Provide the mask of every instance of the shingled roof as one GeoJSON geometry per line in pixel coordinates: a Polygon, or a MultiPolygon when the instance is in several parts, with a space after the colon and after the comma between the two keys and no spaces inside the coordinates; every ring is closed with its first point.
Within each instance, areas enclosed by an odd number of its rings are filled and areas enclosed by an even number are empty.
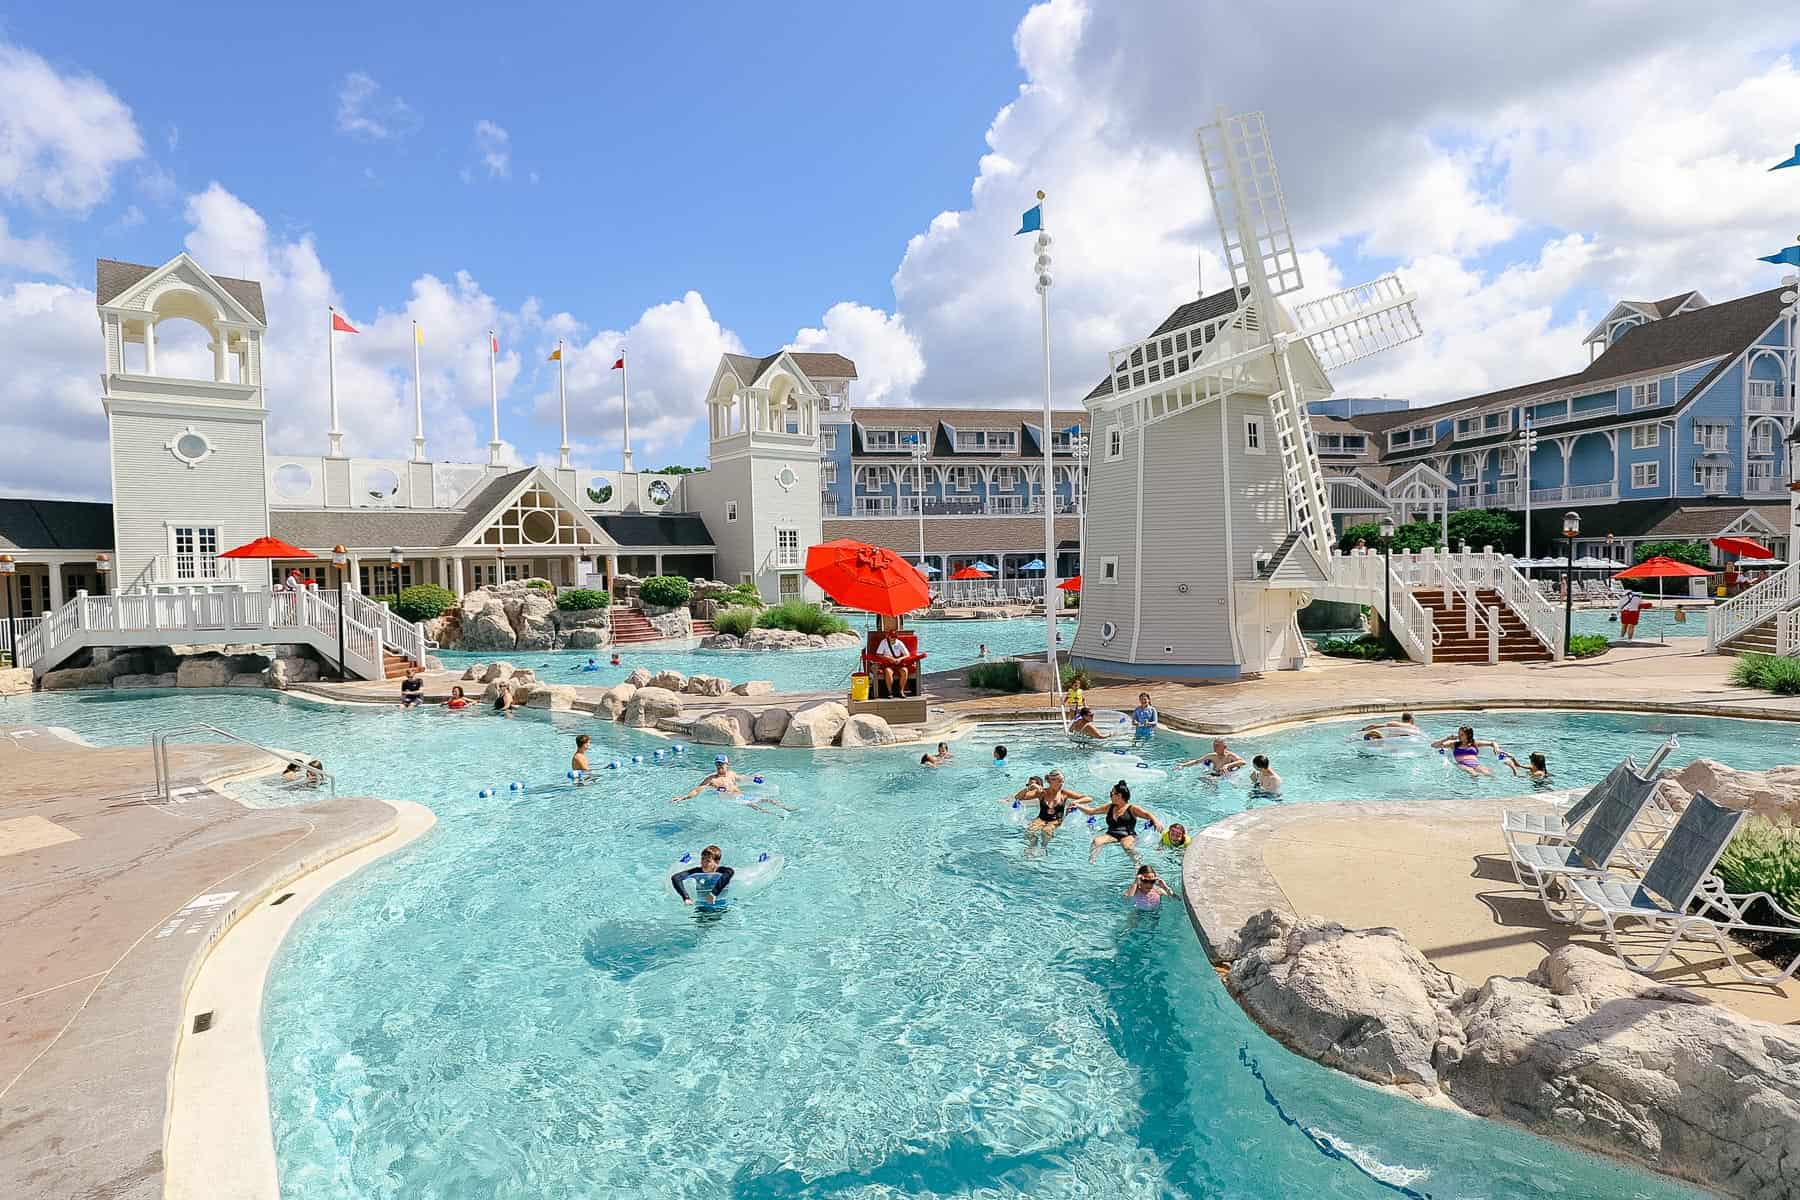
{"type": "MultiPolygon", "coordinates": [[[[1247,297],[1248,288],[1223,290],[1180,305],[1145,338],[1154,337],[1227,315],[1237,308],[1240,295],[1247,297]]],[[[1112,378],[1110,373],[1083,398],[1089,400],[1112,394],[1112,378]]]]}
{"type": "Polygon", "coordinates": [[[811,379],[858,378],[854,362],[843,355],[830,352],[779,351],[760,358],[728,353],[723,356],[732,366],[741,379],[747,383],[753,382],[783,353],[787,353],[798,367],[811,379]]]}
{"type": "MultiPolygon", "coordinates": [[[[108,304],[128,289],[161,268],[157,266],[130,263],[109,259],[96,259],[96,300],[98,304],[108,304]]],[[[255,281],[212,275],[212,279],[258,321],[266,324],[267,320],[260,283],[255,281]]]]}
{"type": "Polygon", "coordinates": [[[0,546],[8,549],[55,550],[111,550],[114,539],[111,503],[101,502],[0,498],[0,546]]]}

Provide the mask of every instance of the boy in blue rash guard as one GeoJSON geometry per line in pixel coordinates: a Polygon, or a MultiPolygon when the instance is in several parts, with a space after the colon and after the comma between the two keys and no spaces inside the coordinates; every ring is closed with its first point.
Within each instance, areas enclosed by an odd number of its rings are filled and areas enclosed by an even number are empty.
{"type": "Polygon", "coordinates": [[[717,885],[711,889],[711,896],[702,898],[715,903],[728,886],[734,874],[733,868],[721,865],[722,850],[715,845],[709,845],[701,851],[700,866],[671,874],[670,881],[672,887],[686,905],[694,904],[684,885],[692,877],[704,874],[718,875],[717,885]]]}
{"type": "Polygon", "coordinates": [[[1145,738],[1153,735],[1158,725],[1159,716],[1148,692],[1139,692],[1138,703],[1132,714],[1134,737],[1145,738]]]}

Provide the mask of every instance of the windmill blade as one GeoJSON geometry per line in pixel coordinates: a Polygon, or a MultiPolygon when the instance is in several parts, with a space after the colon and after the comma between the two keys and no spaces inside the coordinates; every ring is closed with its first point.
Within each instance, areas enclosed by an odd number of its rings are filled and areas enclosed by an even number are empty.
{"type": "Polygon", "coordinates": [[[1416,295],[1407,290],[1397,275],[1390,274],[1364,284],[1295,306],[1292,311],[1299,336],[1305,340],[1325,370],[1330,371],[1423,336],[1415,308],[1416,295]]]}
{"type": "Polygon", "coordinates": [[[1280,296],[1302,289],[1303,282],[1279,179],[1262,112],[1228,115],[1221,108],[1219,120],[1198,130],[1199,146],[1226,259],[1235,285],[1265,290],[1269,296],[1280,296]]]}

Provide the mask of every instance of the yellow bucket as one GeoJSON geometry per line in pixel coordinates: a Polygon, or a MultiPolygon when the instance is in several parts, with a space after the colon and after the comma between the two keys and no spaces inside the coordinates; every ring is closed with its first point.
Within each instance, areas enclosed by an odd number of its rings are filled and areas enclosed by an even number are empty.
{"type": "Polygon", "coordinates": [[[859,672],[851,674],[850,699],[857,702],[868,701],[870,693],[870,676],[866,673],[859,672]]]}

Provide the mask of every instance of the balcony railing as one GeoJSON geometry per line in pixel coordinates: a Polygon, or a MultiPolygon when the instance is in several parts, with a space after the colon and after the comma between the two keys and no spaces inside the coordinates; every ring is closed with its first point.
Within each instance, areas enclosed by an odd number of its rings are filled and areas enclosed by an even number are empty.
{"type": "Polygon", "coordinates": [[[158,554],[153,561],[152,579],[154,583],[204,586],[217,583],[235,584],[243,581],[239,560],[222,558],[214,554],[190,553],[158,554]]]}
{"type": "MultiPolygon", "coordinates": [[[[856,497],[855,515],[861,517],[965,517],[1030,515],[1043,513],[1043,496],[996,496],[984,500],[978,497],[955,498],[903,496],[897,497],[856,497]]],[[[1082,509],[1072,499],[1058,496],[1054,510],[1061,515],[1078,515],[1082,509]]],[[[826,515],[836,515],[829,499],[825,499],[826,515]]]]}
{"type": "Polygon", "coordinates": [[[856,497],[856,516],[891,516],[897,514],[897,504],[893,498],[881,497],[856,497]]]}
{"type": "Polygon", "coordinates": [[[1791,414],[1794,410],[1793,401],[1789,398],[1778,394],[1772,395],[1763,395],[1751,394],[1747,399],[1747,410],[1752,413],[1791,414]]]}

